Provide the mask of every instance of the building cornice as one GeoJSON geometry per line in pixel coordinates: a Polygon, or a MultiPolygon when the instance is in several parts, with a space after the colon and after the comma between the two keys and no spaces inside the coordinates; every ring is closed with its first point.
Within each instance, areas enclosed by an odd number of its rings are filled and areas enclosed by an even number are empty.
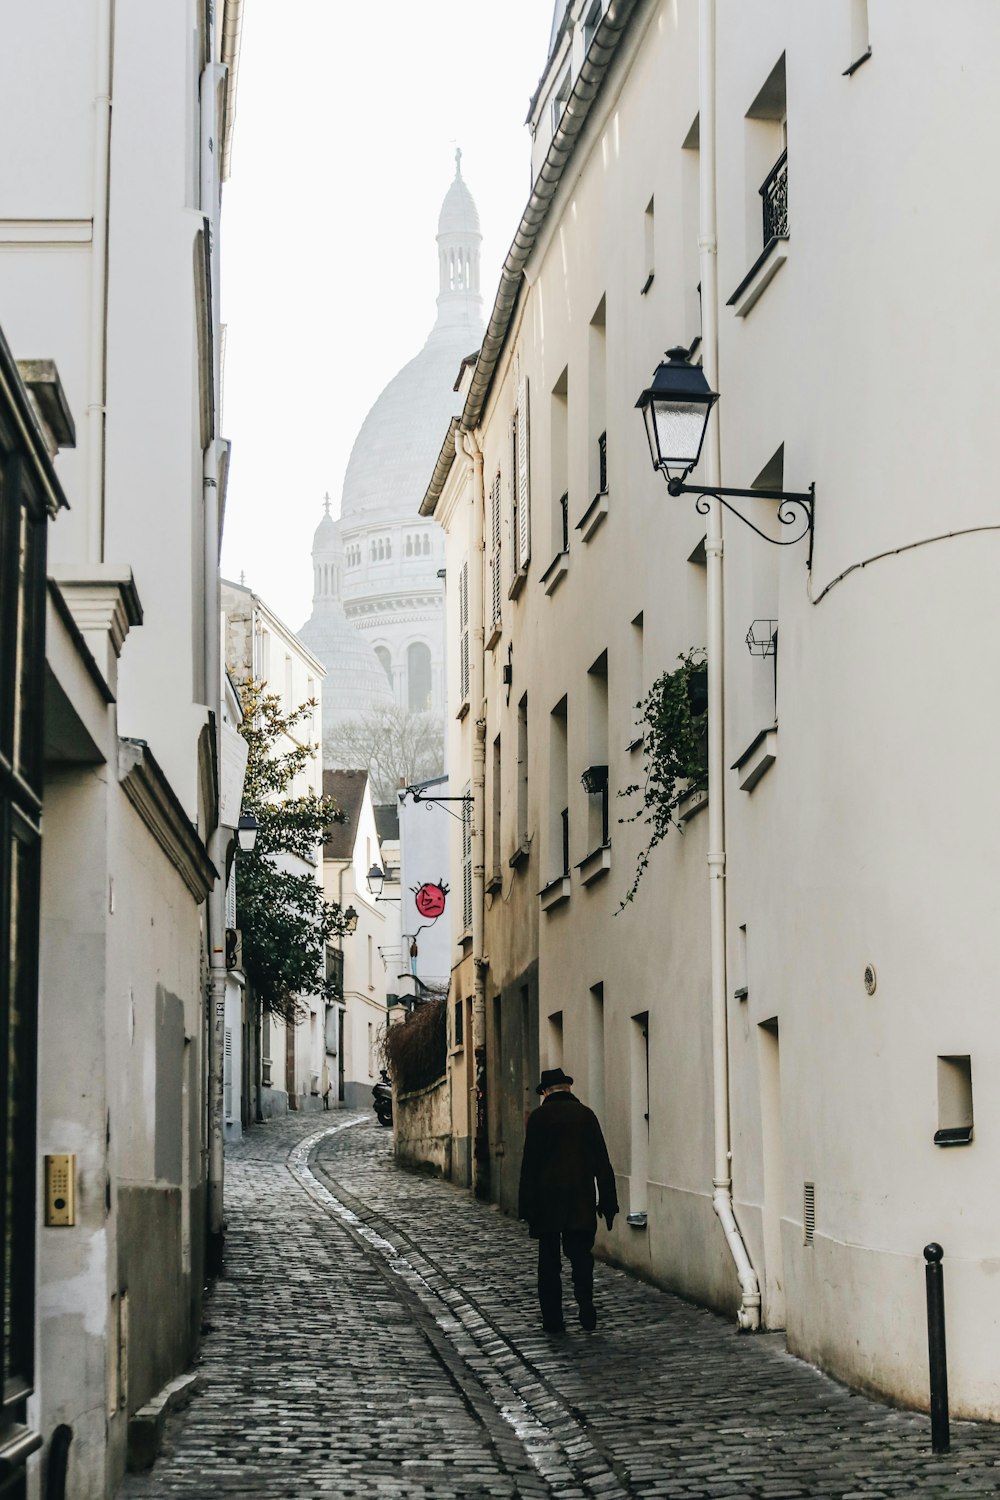
{"type": "Polygon", "coordinates": [[[120,738],[118,772],[120,785],[145,825],[179,874],[196,902],[200,903],[206,899],[218,875],[204,845],[148,746],[141,740],[120,738]]]}

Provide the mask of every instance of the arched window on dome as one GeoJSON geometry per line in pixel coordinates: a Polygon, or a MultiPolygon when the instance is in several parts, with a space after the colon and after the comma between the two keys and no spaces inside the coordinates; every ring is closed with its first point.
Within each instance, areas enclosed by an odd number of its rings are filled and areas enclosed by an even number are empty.
{"type": "Polygon", "coordinates": [[[429,647],[424,642],[415,642],[407,648],[407,697],[408,707],[411,712],[421,712],[430,711],[432,704],[432,686],[431,655],[429,647]]]}
{"type": "Polygon", "coordinates": [[[375,646],[375,653],[384,671],[390,686],[392,686],[392,667],[390,654],[386,646],[375,646]]]}
{"type": "Polygon", "coordinates": [[[423,538],[423,556],[429,556],[431,551],[431,543],[429,534],[425,534],[423,538]]]}
{"type": "Polygon", "coordinates": [[[386,558],[391,560],[392,552],[392,544],[391,537],[386,537],[386,558]]]}
{"type": "Polygon", "coordinates": [[[404,556],[409,557],[413,555],[413,540],[411,535],[407,534],[405,540],[404,556]]]}

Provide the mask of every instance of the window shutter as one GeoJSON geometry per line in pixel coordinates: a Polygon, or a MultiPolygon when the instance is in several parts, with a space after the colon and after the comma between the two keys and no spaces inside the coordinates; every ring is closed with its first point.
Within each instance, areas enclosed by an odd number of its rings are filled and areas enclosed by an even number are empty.
{"type": "Polygon", "coordinates": [[[529,392],[528,381],[526,377],[520,381],[518,393],[517,430],[517,569],[524,568],[530,557],[530,459],[529,436],[529,392]]]}
{"type": "Polygon", "coordinates": [[[471,783],[466,785],[465,792],[466,799],[463,803],[462,820],[462,867],[463,889],[463,931],[471,931],[473,922],[472,877],[471,810],[470,798],[471,783]]]}
{"type": "Polygon", "coordinates": [[[469,614],[468,562],[462,564],[459,579],[460,671],[460,696],[462,703],[468,699],[470,690],[469,614]]]}
{"type": "Polygon", "coordinates": [[[491,624],[498,627],[501,619],[501,479],[499,470],[495,477],[491,491],[491,624]]]}

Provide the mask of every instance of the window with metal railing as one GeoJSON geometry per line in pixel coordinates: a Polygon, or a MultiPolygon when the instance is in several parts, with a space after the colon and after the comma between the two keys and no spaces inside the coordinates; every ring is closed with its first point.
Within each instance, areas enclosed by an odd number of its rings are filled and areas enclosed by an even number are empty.
{"type": "Polygon", "coordinates": [[[787,165],[787,149],[784,149],[759,190],[762,201],[763,243],[765,247],[774,239],[788,236],[787,165]]]}
{"type": "Polygon", "coordinates": [[[560,497],[559,504],[561,527],[561,552],[569,552],[569,512],[568,505],[569,497],[567,492],[560,497]]]}
{"type": "Polygon", "coordinates": [[[599,492],[606,495],[608,489],[607,462],[607,433],[602,431],[598,439],[599,492]]]}

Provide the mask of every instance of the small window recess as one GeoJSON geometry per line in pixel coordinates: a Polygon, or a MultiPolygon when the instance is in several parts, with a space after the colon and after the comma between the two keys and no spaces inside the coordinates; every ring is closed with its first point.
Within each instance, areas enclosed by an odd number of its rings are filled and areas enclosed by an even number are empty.
{"type": "Polygon", "coordinates": [[[647,295],[653,283],[655,274],[655,198],[651,196],[644,213],[644,255],[646,270],[646,276],[640,291],[640,295],[647,295]]]}
{"type": "Polygon", "coordinates": [[[937,1057],[938,1111],[938,1128],[934,1136],[934,1144],[942,1146],[969,1145],[973,1138],[973,1106],[971,1057],[967,1055],[945,1055],[937,1057]]]}
{"type": "Polygon", "coordinates": [[[850,78],[872,55],[869,33],[868,0],[850,0],[850,56],[854,59],[841,75],[850,78]]]}

